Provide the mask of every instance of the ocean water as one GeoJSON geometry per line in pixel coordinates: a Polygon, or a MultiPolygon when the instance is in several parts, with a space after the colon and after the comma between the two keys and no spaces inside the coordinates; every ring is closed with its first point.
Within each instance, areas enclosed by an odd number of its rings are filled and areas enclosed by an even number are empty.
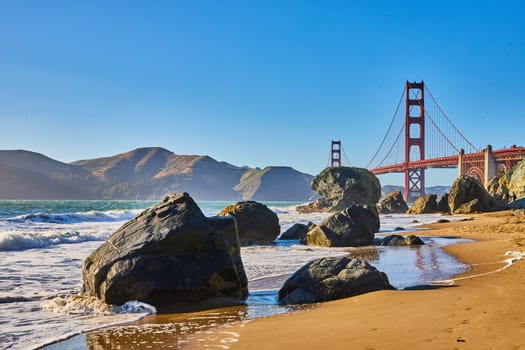
{"type": "MultiPolygon", "coordinates": [[[[110,327],[138,320],[157,311],[151,306],[131,301],[119,307],[108,307],[94,301],[90,303],[76,297],[82,286],[81,266],[84,259],[125,222],[156,202],[145,201],[0,201],[0,349],[28,349],[37,348],[93,329],[123,330],[128,328],[110,327]]],[[[272,246],[248,246],[241,249],[242,258],[248,276],[250,292],[246,307],[233,313],[232,322],[286,312],[290,312],[290,308],[277,306],[276,292],[286,277],[314,258],[349,254],[366,259],[380,270],[386,272],[395,288],[406,288],[445,279],[464,271],[468,268],[442,251],[441,247],[458,241],[452,239],[424,237],[426,245],[418,248],[370,247],[364,249],[311,247],[302,245],[295,241],[278,241],[272,246]]],[[[320,213],[304,214],[295,211],[296,202],[267,202],[268,206],[279,215],[282,233],[295,223],[320,222],[328,215],[320,213]]],[[[381,230],[378,236],[392,233],[396,227],[413,228],[413,221],[416,217],[408,215],[381,216],[381,230]]],[[[231,202],[200,202],[200,207],[206,215],[214,215],[231,202]]],[[[421,215],[416,218],[420,223],[437,221],[440,215],[421,215]]],[[[215,317],[228,320],[231,315],[224,310],[218,315],[212,315],[210,323],[214,324],[215,317]]],[[[192,329],[190,319],[177,322],[179,329],[192,329]]]]}

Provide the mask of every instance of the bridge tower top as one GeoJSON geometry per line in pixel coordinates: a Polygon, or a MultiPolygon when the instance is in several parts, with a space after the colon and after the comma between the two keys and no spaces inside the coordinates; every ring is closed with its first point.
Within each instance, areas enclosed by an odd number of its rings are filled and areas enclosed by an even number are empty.
{"type": "Polygon", "coordinates": [[[330,164],[333,167],[340,167],[341,165],[341,141],[339,140],[332,140],[331,143],[330,164]]]}
{"type": "Polygon", "coordinates": [[[410,168],[409,163],[413,161],[425,160],[425,120],[424,97],[425,88],[423,81],[419,82],[412,82],[406,81],[406,99],[405,122],[405,159],[404,163],[405,181],[405,200],[410,201],[424,195],[424,168],[410,168]]]}

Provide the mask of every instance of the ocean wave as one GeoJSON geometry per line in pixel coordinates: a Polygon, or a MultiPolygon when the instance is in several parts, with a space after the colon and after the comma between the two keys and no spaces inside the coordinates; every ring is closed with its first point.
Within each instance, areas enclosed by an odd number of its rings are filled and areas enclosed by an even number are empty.
{"type": "Polygon", "coordinates": [[[109,305],[97,298],[74,295],[75,296],[63,297],[58,297],[44,301],[40,304],[43,310],[61,314],[80,315],[88,316],[99,315],[126,314],[142,314],[146,315],[151,314],[155,314],[157,311],[154,306],[138,301],[129,301],[120,306],[114,305],[109,305]]]}
{"type": "Polygon", "coordinates": [[[130,220],[134,218],[142,210],[111,210],[109,211],[94,211],[70,213],[34,213],[17,216],[12,218],[4,219],[5,222],[25,223],[29,222],[61,224],[69,224],[87,222],[114,222],[130,220]]]}
{"type": "Polygon", "coordinates": [[[102,241],[108,238],[111,233],[108,229],[101,232],[89,232],[71,231],[67,230],[60,232],[30,232],[8,231],[0,231],[0,251],[22,250],[36,248],[42,248],[60,244],[77,243],[89,241],[102,241]]]}

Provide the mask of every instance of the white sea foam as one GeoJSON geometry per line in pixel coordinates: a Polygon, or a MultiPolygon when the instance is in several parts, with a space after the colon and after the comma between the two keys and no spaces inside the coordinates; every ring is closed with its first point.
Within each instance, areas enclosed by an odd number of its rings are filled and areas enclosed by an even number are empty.
{"type": "MultiPolygon", "coordinates": [[[[129,212],[120,216],[116,216],[111,220],[94,220],[99,214],[94,214],[94,216],[87,215],[85,221],[67,223],[64,221],[57,223],[50,221],[44,222],[28,220],[10,219],[0,221],[0,251],[18,250],[36,248],[44,248],[64,244],[77,243],[89,241],[103,241],[108,238],[110,234],[120,227],[126,218],[133,215],[129,212]]],[[[107,219],[110,215],[108,214],[101,215],[107,219]]]]}
{"type": "Polygon", "coordinates": [[[140,213],[140,210],[111,210],[107,211],[92,211],[72,213],[60,213],[56,214],[52,213],[33,213],[24,215],[20,215],[12,218],[3,219],[8,222],[35,222],[44,223],[67,224],[86,222],[110,222],[130,220],[140,213]]]}
{"type": "Polygon", "coordinates": [[[503,256],[508,257],[500,261],[485,263],[483,265],[495,264],[499,264],[503,263],[503,266],[494,270],[483,273],[477,274],[468,275],[468,276],[457,277],[445,280],[434,281],[435,284],[440,285],[442,284],[447,285],[454,285],[455,282],[461,280],[474,278],[488,275],[500,272],[505,270],[513,265],[517,261],[522,260],[525,256],[525,252],[517,251],[508,251],[503,256]]]}

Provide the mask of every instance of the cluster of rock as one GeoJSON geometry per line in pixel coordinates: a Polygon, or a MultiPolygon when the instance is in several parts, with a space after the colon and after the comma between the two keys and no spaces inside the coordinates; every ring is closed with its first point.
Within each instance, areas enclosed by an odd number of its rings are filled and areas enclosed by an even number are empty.
{"type": "Polygon", "coordinates": [[[247,280],[240,254],[240,245],[234,217],[206,217],[191,197],[186,192],[167,196],[162,202],[146,210],[116,231],[96,250],[84,261],[82,270],[84,283],[82,294],[101,299],[107,303],[120,305],[130,300],[139,300],[157,306],[161,306],[181,302],[196,301],[216,297],[230,297],[244,299],[248,296],[247,280]]]}
{"type": "MultiPolygon", "coordinates": [[[[475,178],[467,176],[461,176],[455,180],[449,192],[439,198],[434,194],[425,195],[417,199],[411,207],[405,213],[413,215],[435,213],[442,213],[463,214],[485,212],[504,209],[505,207],[484,188],[475,178]]],[[[396,207],[401,208],[406,205],[399,191],[395,191],[386,196],[379,205],[379,209],[382,214],[401,213],[401,210],[393,212],[391,208],[396,207]]]]}
{"type": "MultiPolygon", "coordinates": [[[[106,303],[120,305],[130,300],[138,300],[159,307],[184,302],[193,302],[216,297],[244,299],[248,296],[247,280],[240,254],[240,236],[246,242],[272,242],[279,233],[279,224],[275,214],[264,205],[254,202],[240,202],[226,208],[216,217],[206,217],[188,193],[180,193],[166,196],[163,201],[146,210],[114,232],[108,239],[84,261],[82,295],[100,299],[106,303]]],[[[349,296],[380,289],[393,289],[386,275],[368,264],[359,260],[346,258],[326,258],[308,263],[287,281],[279,293],[281,303],[286,304],[323,301],[349,296]]],[[[356,245],[372,244],[373,232],[379,228],[378,215],[359,205],[354,205],[319,225],[295,225],[293,238],[301,237],[305,230],[319,232],[317,237],[323,234],[340,246],[347,239],[356,245]],[[335,222],[336,218],[343,221],[342,228],[335,222]],[[365,239],[357,233],[363,231],[365,239]]]]}
{"type": "MultiPolygon", "coordinates": [[[[156,306],[195,301],[216,297],[247,298],[247,280],[240,254],[240,245],[265,244],[272,243],[281,232],[277,215],[264,205],[253,201],[239,202],[227,207],[214,217],[206,217],[187,192],[167,196],[162,202],[148,209],[121,227],[84,261],[82,294],[98,298],[109,304],[121,304],[130,300],[139,300],[156,306]]],[[[513,204],[519,204],[525,194],[525,163],[521,162],[511,172],[492,181],[489,194],[477,180],[466,176],[459,177],[454,183],[449,193],[438,201],[436,195],[428,195],[418,199],[409,210],[399,190],[388,194],[376,208],[381,192],[378,178],[365,169],[341,167],[326,169],[312,180],[312,187],[322,198],[311,204],[298,207],[299,211],[325,211],[334,213],[318,224],[296,224],[281,235],[279,239],[296,239],[306,244],[331,247],[376,245],[383,246],[417,246],[425,243],[417,236],[392,235],[381,238],[374,238],[380,227],[379,214],[407,213],[416,214],[434,212],[469,213],[497,210],[503,208],[491,194],[502,200],[516,199],[513,204]]],[[[341,298],[381,289],[393,289],[386,275],[363,261],[346,257],[317,259],[305,265],[286,281],[279,293],[279,301],[284,304],[315,302],[341,298]]]]}

